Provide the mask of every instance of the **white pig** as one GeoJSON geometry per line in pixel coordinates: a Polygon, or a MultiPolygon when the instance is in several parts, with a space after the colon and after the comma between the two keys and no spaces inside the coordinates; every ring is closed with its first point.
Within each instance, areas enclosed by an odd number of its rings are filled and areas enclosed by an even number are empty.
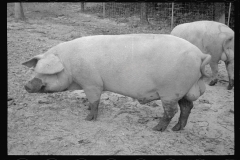
{"type": "Polygon", "coordinates": [[[212,77],[211,81],[209,85],[212,86],[216,84],[217,83],[218,63],[221,60],[225,62],[226,68],[228,73],[229,81],[228,90],[232,89],[234,85],[234,31],[224,24],[218,22],[210,21],[195,21],[197,22],[187,23],[181,24],[177,26],[172,30],[171,34],[185,39],[187,40],[198,47],[203,53],[208,54],[212,56],[211,60],[210,65],[212,72],[212,77]]]}
{"type": "Polygon", "coordinates": [[[164,115],[154,130],[164,131],[177,111],[177,104],[179,104],[181,111],[179,121],[173,129],[175,131],[183,129],[186,125],[189,114],[195,100],[205,92],[205,85],[203,80],[205,65],[209,63],[211,59],[210,55],[203,54],[198,48],[186,40],[170,35],[146,34],[131,34],[127,35],[104,35],[83,37],[70,41],[62,43],[52,48],[42,55],[38,55],[22,64],[28,67],[35,67],[36,76],[25,85],[25,89],[30,93],[43,92],[59,92],[67,90],[79,90],[83,89],[90,104],[90,113],[85,120],[96,120],[101,93],[104,91],[110,91],[131,97],[137,99],[142,104],[155,100],[161,100],[164,108],[164,115]]]}

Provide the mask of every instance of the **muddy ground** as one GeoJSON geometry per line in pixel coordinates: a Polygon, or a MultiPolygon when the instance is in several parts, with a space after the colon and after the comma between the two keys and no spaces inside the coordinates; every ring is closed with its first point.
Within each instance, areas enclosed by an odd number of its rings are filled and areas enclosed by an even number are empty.
{"type": "MultiPolygon", "coordinates": [[[[27,22],[15,21],[13,17],[13,4],[8,4],[7,21],[8,89],[8,154],[11,155],[234,155],[234,90],[227,90],[227,74],[223,61],[219,65],[219,74],[218,78],[222,80],[212,87],[207,85],[206,92],[195,102],[186,127],[183,131],[174,132],[170,129],[177,123],[179,112],[174,117],[164,133],[151,130],[158,122],[158,117],[163,116],[163,110],[161,101],[156,101],[145,105],[141,105],[136,101],[128,97],[108,92],[102,94],[99,110],[98,119],[95,123],[84,120],[89,112],[87,109],[88,102],[83,91],[69,91],[61,93],[45,94],[30,94],[25,91],[23,87],[24,83],[31,77],[32,71],[21,65],[21,63],[36,55],[44,52],[61,42],[71,40],[83,36],[105,34],[142,33],[169,33],[169,29],[154,30],[145,28],[133,27],[129,24],[119,23],[106,19],[102,19],[96,16],[85,14],[79,12],[79,5],[71,3],[60,6],[63,13],[50,11],[44,8],[44,3],[37,6],[33,3],[24,5],[27,22]]],[[[211,73],[209,66],[206,67],[207,73],[211,73]]],[[[209,83],[209,79],[205,79],[206,84],[209,83]]]]}

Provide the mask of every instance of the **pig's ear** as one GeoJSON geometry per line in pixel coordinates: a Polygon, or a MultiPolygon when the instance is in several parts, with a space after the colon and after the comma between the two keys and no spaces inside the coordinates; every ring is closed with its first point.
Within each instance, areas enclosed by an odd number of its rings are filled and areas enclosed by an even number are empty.
{"type": "Polygon", "coordinates": [[[34,69],[39,59],[40,59],[44,56],[42,55],[38,55],[36,56],[31,59],[27,61],[22,63],[22,65],[24,65],[30,68],[33,67],[34,69]]]}
{"type": "Polygon", "coordinates": [[[50,54],[46,56],[47,57],[42,58],[38,61],[36,65],[35,70],[37,73],[46,74],[54,74],[60,72],[64,69],[64,67],[62,63],[58,57],[53,54],[50,54]]]}

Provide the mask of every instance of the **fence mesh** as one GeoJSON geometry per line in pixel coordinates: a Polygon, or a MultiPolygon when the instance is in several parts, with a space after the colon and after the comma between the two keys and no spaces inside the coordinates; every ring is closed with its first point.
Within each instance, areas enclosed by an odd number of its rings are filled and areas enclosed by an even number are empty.
{"type": "Polygon", "coordinates": [[[214,7],[213,3],[176,3],[174,6],[174,13],[175,11],[174,17],[175,21],[174,25],[180,24],[183,23],[195,21],[202,20],[213,20],[214,18],[214,7]]]}
{"type": "MultiPolygon", "coordinates": [[[[179,24],[189,22],[201,20],[215,20],[215,9],[214,2],[189,2],[175,3],[172,5],[174,3],[159,3],[154,2],[150,3],[147,3],[148,13],[148,20],[151,24],[156,25],[163,27],[171,27],[172,8],[173,6],[173,27],[179,24]]],[[[109,2],[105,4],[105,15],[103,15],[104,11],[103,12],[103,8],[104,3],[95,3],[95,6],[91,6],[91,3],[86,5],[86,12],[89,13],[97,14],[100,16],[104,16],[104,18],[112,18],[120,22],[140,21],[140,3],[121,3],[109,2]]],[[[231,13],[230,17],[229,26],[234,30],[234,7],[232,2],[231,7],[231,13]]],[[[229,4],[231,3],[225,3],[225,21],[227,25],[228,20],[229,4]]]]}
{"type": "MultiPolygon", "coordinates": [[[[201,20],[215,20],[215,2],[200,2],[196,3],[192,2],[166,3],[149,2],[147,3],[148,13],[148,20],[150,24],[157,26],[160,28],[169,28],[174,27],[179,24],[189,22],[201,20]],[[172,9],[173,11],[173,24],[172,21],[172,9]]],[[[119,3],[115,2],[95,3],[85,3],[85,8],[84,12],[88,14],[93,14],[99,17],[104,18],[108,18],[120,23],[127,23],[134,26],[134,27],[138,26],[138,22],[140,21],[140,13],[141,3],[119,3]]],[[[35,10],[33,11],[37,12],[41,10],[41,16],[47,16],[51,15],[54,16],[58,16],[62,14],[70,14],[75,13],[81,11],[81,3],[67,3],[67,4],[72,6],[71,10],[65,10],[66,3],[32,3],[30,8],[27,7],[30,6],[30,3],[24,3],[23,5],[26,12],[35,10]]],[[[231,3],[230,18],[229,23],[229,27],[234,30],[234,3],[231,3]]],[[[225,24],[228,24],[228,18],[230,2],[225,3],[225,24]]]]}

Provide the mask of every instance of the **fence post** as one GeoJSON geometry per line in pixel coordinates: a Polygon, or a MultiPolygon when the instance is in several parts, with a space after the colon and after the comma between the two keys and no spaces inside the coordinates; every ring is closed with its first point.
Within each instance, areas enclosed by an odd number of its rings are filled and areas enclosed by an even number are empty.
{"type": "Polygon", "coordinates": [[[103,18],[105,18],[105,5],[106,3],[104,1],[103,6],[103,18]]]}
{"type": "Polygon", "coordinates": [[[173,17],[174,13],[173,15],[174,7],[174,3],[172,1],[172,11],[171,24],[171,31],[173,28],[173,17]]]}
{"type": "Polygon", "coordinates": [[[231,3],[230,1],[229,7],[228,20],[227,26],[228,25],[229,26],[230,19],[231,9],[231,3]]]}
{"type": "Polygon", "coordinates": [[[81,2],[81,12],[84,12],[84,2],[81,2]]]}

